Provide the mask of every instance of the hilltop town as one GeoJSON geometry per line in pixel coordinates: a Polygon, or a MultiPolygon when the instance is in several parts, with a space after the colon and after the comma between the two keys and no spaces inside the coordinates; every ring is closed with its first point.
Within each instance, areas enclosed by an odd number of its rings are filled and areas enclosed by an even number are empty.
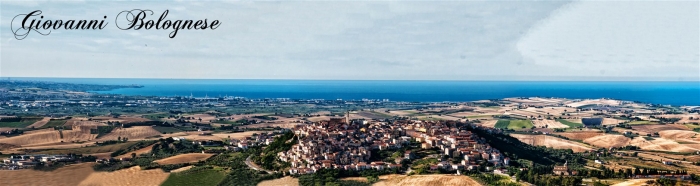
{"type": "Polygon", "coordinates": [[[370,184],[378,182],[391,185],[419,184],[425,179],[458,180],[479,185],[600,185],[629,184],[635,185],[698,184],[700,171],[700,107],[659,105],[630,101],[609,99],[523,98],[508,98],[467,102],[405,102],[382,99],[338,100],[275,98],[251,99],[239,97],[196,97],[190,96],[168,97],[110,95],[91,92],[119,86],[53,84],[45,82],[11,82],[0,87],[0,157],[4,159],[0,166],[2,185],[28,185],[47,180],[14,179],[18,175],[64,174],[68,170],[83,170],[85,176],[56,183],[67,185],[93,184],[103,180],[117,186],[131,181],[118,176],[126,172],[153,177],[142,184],[254,185],[289,180],[299,185],[370,184]],[[202,180],[203,175],[213,179],[202,180]],[[415,179],[412,183],[402,182],[415,179]]]}

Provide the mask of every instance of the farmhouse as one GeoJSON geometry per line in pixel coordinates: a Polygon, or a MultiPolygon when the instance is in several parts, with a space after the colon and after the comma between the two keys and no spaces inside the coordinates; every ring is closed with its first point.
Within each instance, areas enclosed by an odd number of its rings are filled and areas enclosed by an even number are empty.
{"type": "Polygon", "coordinates": [[[563,166],[555,166],[553,170],[553,174],[556,175],[568,175],[566,176],[570,175],[570,173],[566,162],[563,166]]]}

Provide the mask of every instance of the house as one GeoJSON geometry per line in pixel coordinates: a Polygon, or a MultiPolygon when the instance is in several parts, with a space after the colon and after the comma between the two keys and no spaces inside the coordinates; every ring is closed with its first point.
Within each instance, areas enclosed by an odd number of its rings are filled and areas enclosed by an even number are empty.
{"type": "Polygon", "coordinates": [[[494,172],[494,174],[498,174],[507,176],[511,177],[508,175],[508,173],[507,169],[496,169],[492,172],[494,172]]]}
{"type": "Polygon", "coordinates": [[[438,170],[438,166],[436,165],[431,165],[430,168],[430,170],[434,170],[432,171],[437,170],[438,170]]]}
{"type": "Polygon", "coordinates": [[[415,158],[415,154],[411,151],[406,151],[404,154],[404,159],[406,159],[410,160],[414,158],[415,158]]]}
{"type": "Polygon", "coordinates": [[[562,166],[554,166],[553,173],[555,175],[568,175],[566,176],[570,175],[570,174],[567,164],[568,162],[566,163],[562,166]]]}
{"type": "Polygon", "coordinates": [[[663,160],[662,163],[666,165],[673,165],[673,161],[667,160],[663,160]]]}

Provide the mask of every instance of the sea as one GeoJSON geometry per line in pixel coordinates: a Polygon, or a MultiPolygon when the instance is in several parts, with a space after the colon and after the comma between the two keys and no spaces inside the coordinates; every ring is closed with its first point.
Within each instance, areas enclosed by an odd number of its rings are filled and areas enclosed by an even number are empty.
{"type": "Polygon", "coordinates": [[[607,98],[656,104],[680,106],[700,106],[700,81],[681,81],[677,82],[661,81],[448,81],[416,80],[270,80],[226,79],[131,79],[101,78],[11,78],[17,80],[28,80],[91,84],[130,85],[135,84],[144,86],[140,88],[127,88],[97,92],[103,93],[129,95],[172,96],[215,97],[228,96],[242,97],[254,99],[261,98],[318,99],[333,100],[337,99],[350,100],[373,99],[387,99],[393,101],[426,102],[445,102],[472,101],[490,99],[498,99],[512,97],[554,97],[576,99],[590,99],[607,98]]]}

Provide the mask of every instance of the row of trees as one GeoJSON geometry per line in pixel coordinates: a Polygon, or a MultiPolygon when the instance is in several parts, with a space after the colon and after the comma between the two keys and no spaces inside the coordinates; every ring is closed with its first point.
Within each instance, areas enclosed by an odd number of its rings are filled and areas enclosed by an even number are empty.
{"type": "Polygon", "coordinates": [[[520,180],[540,186],[559,186],[566,185],[564,186],[581,185],[582,183],[582,178],[577,176],[555,176],[545,175],[542,173],[550,173],[552,170],[547,167],[537,167],[524,171],[520,171],[515,174],[517,180],[520,180]]]}

